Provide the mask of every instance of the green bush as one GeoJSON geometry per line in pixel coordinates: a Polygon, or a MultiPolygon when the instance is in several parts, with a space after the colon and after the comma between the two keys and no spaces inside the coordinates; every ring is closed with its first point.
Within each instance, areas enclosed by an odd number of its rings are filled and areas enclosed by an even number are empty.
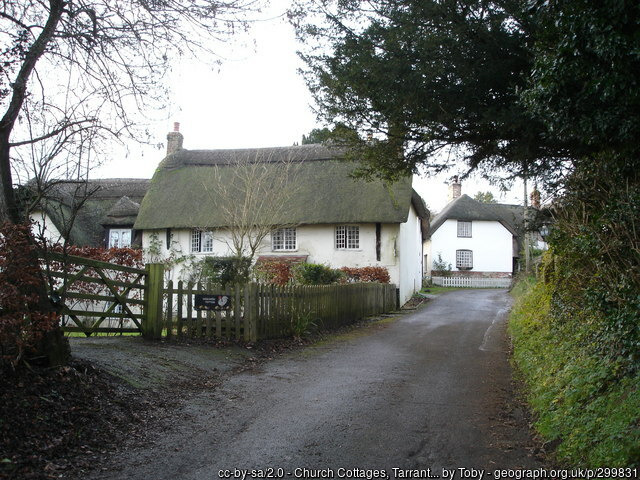
{"type": "Polygon", "coordinates": [[[440,253],[438,253],[438,257],[433,260],[432,271],[432,276],[445,277],[451,276],[452,271],[452,267],[451,263],[449,263],[443,260],[440,253]]]}
{"type": "Polygon", "coordinates": [[[337,283],[346,275],[341,271],[322,264],[300,263],[293,268],[293,275],[295,283],[302,285],[325,285],[337,283]]]}
{"type": "Polygon", "coordinates": [[[195,267],[198,273],[197,277],[201,282],[206,283],[219,284],[223,286],[236,283],[244,283],[248,281],[250,276],[251,259],[244,257],[222,257],[210,256],[202,259],[195,267]]]}
{"type": "MultiPolygon", "coordinates": [[[[510,330],[514,346],[513,359],[527,386],[528,401],[537,419],[535,427],[546,441],[555,441],[558,445],[556,453],[559,460],[576,467],[640,467],[640,375],[629,369],[627,359],[603,355],[598,339],[608,327],[608,322],[601,317],[593,316],[589,310],[573,311],[571,315],[558,315],[558,291],[564,287],[561,283],[528,280],[520,283],[513,292],[517,298],[511,315],[510,330]]],[[[547,269],[551,259],[549,255],[545,261],[547,269]]],[[[557,273],[551,277],[558,279],[562,276],[557,273]]]]}

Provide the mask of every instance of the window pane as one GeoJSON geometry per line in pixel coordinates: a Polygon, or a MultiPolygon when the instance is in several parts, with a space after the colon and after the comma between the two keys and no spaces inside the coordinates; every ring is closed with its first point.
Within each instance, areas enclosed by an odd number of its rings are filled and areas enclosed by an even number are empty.
{"type": "Polygon", "coordinates": [[[130,247],[131,245],[131,230],[123,230],[121,233],[121,239],[120,246],[121,248],[130,247]]]}
{"type": "Polygon", "coordinates": [[[118,248],[119,244],[120,234],[120,232],[114,229],[110,230],[109,243],[109,248],[118,248]]]}
{"type": "Polygon", "coordinates": [[[206,232],[200,232],[202,233],[201,238],[202,245],[201,246],[201,251],[204,252],[213,252],[213,232],[209,231],[204,231],[206,232]]]}
{"type": "Polygon", "coordinates": [[[473,256],[472,251],[468,250],[456,250],[456,264],[457,268],[462,269],[469,269],[473,268],[473,256]]]}
{"type": "Polygon", "coordinates": [[[349,226],[347,231],[348,239],[347,244],[347,248],[351,249],[355,249],[359,248],[359,226],[349,226]]]}
{"type": "Polygon", "coordinates": [[[472,237],[472,222],[468,221],[458,221],[457,225],[458,229],[458,233],[457,234],[458,237],[472,237]]]}
{"type": "Polygon", "coordinates": [[[284,240],[283,229],[279,229],[272,232],[272,249],[275,250],[283,250],[284,248],[284,240]]]}
{"type": "Polygon", "coordinates": [[[359,226],[336,226],[336,249],[359,249],[359,226]]]}
{"type": "Polygon", "coordinates": [[[108,248],[123,248],[131,246],[131,229],[109,229],[109,237],[108,248]]]}
{"type": "Polygon", "coordinates": [[[285,249],[288,250],[295,250],[297,247],[297,236],[296,229],[294,228],[286,228],[285,231],[285,249]]]}
{"type": "Polygon", "coordinates": [[[278,229],[272,232],[272,250],[276,251],[280,250],[284,251],[297,250],[296,232],[296,228],[281,228],[283,229],[278,229]]]}
{"type": "Polygon", "coordinates": [[[200,244],[201,232],[197,230],[193,230],[192,232],[191,239],[191,251],[194,252],[200,252],[200,244]]]}
{"type": "Polygon", "coordinates": [[[342,249],[346,248],[346,227],[344,226],[340,226],[336,227],[336,248],[338,249],[342,249]]]}

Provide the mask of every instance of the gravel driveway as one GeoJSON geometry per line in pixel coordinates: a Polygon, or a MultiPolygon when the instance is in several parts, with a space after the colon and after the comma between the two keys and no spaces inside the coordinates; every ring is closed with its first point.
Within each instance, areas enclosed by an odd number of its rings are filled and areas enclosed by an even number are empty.
{"type": "MultiPolygon", "coordinates": [[[[160,345],[147,354],[157,360],[142,378],[156,388],[175,375],[192,375],[184,365],[196,365],[199,374],[217,374],[217,387],[204,388],[184,402],[169,430],[155,434],[152,443],[131,447],[114,455],[105,471],[93,473],[92,479],[172,479],[255,478],[270,473],[279,478],[371,478],[378,472],[385,478],[400,478],[411,469],[421,469],[436,478],[453,471],[454,478],[492,478],[483,474],[501,468],[540,468],[520,406],[514,401],[504,324],[512,301],[505,290],[462,290],[443,294],[417,310],[279,357],[246,371],[236,369],[252,354],[246,350],[211,350],[204,347],[187,347],[188,354],[175,353],[176,347],[160,345]]],[[[86,342],[79,348],[74,344],[74,354],[99,360],[99,353],[86,342]]],[[[114,357],[111,367],[127,361],[124,353],[120,360],[114,357]]],[[[124,378],[136,371],[126,367],[124,378]]]]}

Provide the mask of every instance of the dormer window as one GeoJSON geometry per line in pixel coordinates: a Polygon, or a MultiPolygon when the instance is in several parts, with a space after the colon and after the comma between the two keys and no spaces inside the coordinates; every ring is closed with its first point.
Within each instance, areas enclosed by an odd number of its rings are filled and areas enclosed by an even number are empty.
{"type": "Polygon", "coordinates": [[[131,246],[131,229],[109,229],[109,241],[108,248],[127,248],[131,246]]]}
{"type": "Polygon", "coordinates": [[[472,222],[470,221],[462,221],[458,220],[457,225],[457,235],[458,237],[467,238],[471,238],[472,236],[472,222]]]}

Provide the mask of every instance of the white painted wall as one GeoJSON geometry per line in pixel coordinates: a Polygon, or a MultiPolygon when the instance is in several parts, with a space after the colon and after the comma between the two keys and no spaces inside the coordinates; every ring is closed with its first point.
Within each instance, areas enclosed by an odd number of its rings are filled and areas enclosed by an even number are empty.
{"type": "Polygon", "coordinates": [[[433,261],[440,253],[443,260],[452,265],[452,271],[456,272],[456,250],[461,249],[471,250],[473,254],[473,271],[482,272],[512,272],[513,236],[503,225],[495,221],[472,221],[472,238],[462,238],[457,236],[457,220],[449,219],[444,222],[437,231],[432,234],[431,238],[425,245],[425,251],[428,255],[428,266],[427,271],[429,275],[433,265],[433,261]]]}
{"type": "MultiPolygon", "coordinates": [[[[412,207],[408,222],[404,224],[381,224],[381,260],[376,260],[376,224],[357,224],[360,228],[360,248],[355,250],[340,250],[335,248],[335,225],[303,225],[297,227],[297,251],[271,251],[271,236],[267,237],[257,255],[308,255],[307,262],[325,264],[333,268],[339,268],[345,266],[354,267],[379,266],[388,268],[392,283],[396,284],[401,289],[401,303],[410,298],[416,288],[421,288],[421,248],[420,223],[412,207]],[[401,262],[407,262],[408,266],[401,266],[401,262]]],[[[214,253],[191,253],[191,230],[184,229],[171,231],[174,252],[178,255],[192,255],[196,259],[211,255],[226,256],[231,254],[229,232],[219,229],[214,235],[214,253]]],[[[166,258],[170,253],[166,247],[166,230],[155,231],[161,246],[161,255],[166,258]]],[[[177,266],[167,277],[175,280],[186,278],[181,266],[177,266]]],[[[143,231],[143,248],[148,251],[154,231],[143,231]]]]}
{"type": "Polygon", "coordinates": [[[410,208],[407,222],[400,225],[399,230],[398,242],[399,268],[399,291],[401,305],[410,299],[414,293],[420,290],[422,286],[423,260],[422,236],[420,220],[416,213],[413,204],[410,208]]]}
{"type": "Polygon", "coordinates": [[[30,219],[34,222],[32,225],[32,231],[34,235],[38,236],[42,235],[44,238],[52,243],[63,242],[62,234],[59,231],[49,216],[43,210],[36,210],[30,214],[30,219]]]}

